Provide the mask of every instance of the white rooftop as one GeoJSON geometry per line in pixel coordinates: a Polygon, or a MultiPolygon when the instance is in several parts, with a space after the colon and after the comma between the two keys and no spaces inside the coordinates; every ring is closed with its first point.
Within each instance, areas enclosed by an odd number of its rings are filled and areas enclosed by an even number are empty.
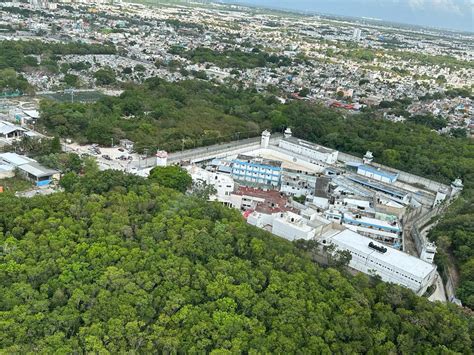
{"type": "Polygon", "coordinates": [[[435,269],[435,266],[418,258],[405,253],[391,247],[385,246],[387,250],[385,253],[381,253],[369,247],[369,243],[372,242],[377,245],[382,245],[370,239],[348,229],[346,229],[332,236],[331,239],[338,242],[339,245],[343,245],[348,247],[351,249],[356,249],[362,253],[362,254],[369,255],[374,258],[401,269],[405,270],[409,273],[423,279],[435,269]]]}
{"type": "Polygon", "coordinates": [[[1,153],[0,156],[0,160],[15,166],[19,166],[25,164],[35,161],[25,156],[22,156],[15,153],[8,152],[6,153],[1,153]]]}
{"type": "Polygon", "coordinates": [[[2,135],[8,134],[15,131],[25,131],[25,129],[19,126],[13,124],[9,122],[4,121],[0,121],[0,134],[4,134],[2,135]]]}
{"type": "Polygon", "coordinates": [[[356,218],[354,214],[349,212],[345,212],[344,214],[344,218],[350,219],[357,222],[358,221],[368,224],[376,226],[385,227],[385,228],[394,229],[394,228],[399,229],[399,227],[398,223],[393,224],[389,222],[379,219],[364,216],[360,216],[360,218],[356,218]]]}
{"type": "Polygon", "coordinates": [[[335,151],[335,150],[315,144],[292,136],[290,137],[286,137],[281,140],[287,141],[298,145],[299,145],[303,147],[312,149],[318,151],[322,153],[331,153],[335,151]]]}
{"type": "Polygon", "coordinates": [[[39,118],[39,114],[38,110],[23,110],[24,113],[28,116],[32,118],[37,119],[39,118]]]}

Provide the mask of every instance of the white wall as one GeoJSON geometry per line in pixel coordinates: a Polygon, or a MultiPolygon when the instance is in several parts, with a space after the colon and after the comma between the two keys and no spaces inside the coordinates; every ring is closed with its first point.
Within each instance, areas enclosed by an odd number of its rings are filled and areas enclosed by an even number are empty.
{"type": "Polygon", "coordinates": [[[299,239],[304,239],[306,240],[314,238],[315,233],[314,229],[307,225],[305,220],[300,216],[290,212],[288,212],[283,215],[283,217],[279,216],[274,218],[273,222],[272,233],[276,235],[284,238],[291,241],[299,239]],[[295,222],[291,222],[290,218],[294,218],[295,222]]]}
{"type": "MultiPolygon", "coordinates": [[[[279,147],[310,158],[322,161],[328,164],[334,164],[337,160],[338,152],[333,150],[327,153],[316,150],[309,147],[305,147],[282,139],[279,143],[279,147]]],[[[327,149],[326,147],[322,149],[327,149]]]]}

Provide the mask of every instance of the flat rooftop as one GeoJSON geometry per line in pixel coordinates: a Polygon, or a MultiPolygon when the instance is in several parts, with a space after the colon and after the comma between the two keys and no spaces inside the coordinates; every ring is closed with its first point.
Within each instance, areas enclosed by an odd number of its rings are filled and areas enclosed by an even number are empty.
{"type": "Polygon", "coordinates": [[[387,229],[398,232],[400,229],[398,223],[392,223],[378,219],[362,216],[360,218],[356,218],[354,214],[345,212],[347,213],[344,213],[344,221],[349,221],[362,224],[362,225],[369,226],[379,227],[387,229]]]}
{"type": "Polygon", "coordinates": [[[335,150],[318,145],[298,138],[292,136],[290,137],[282,138],[282,141],[285,141],[307,148],[323,153],[328,154],[335,152],[335,150]]]}
{"type": "Polygon", "coordinates": [[[345,230],[333,235],[330,239],[338,242],[342,246],[346,246],[350,248],[358,250],[363,255],[370,255],[371,258],[379,260],[387,264],[392,265],[397,268],[402,269],[411,274],[422,279],[431,273],[435,268],[435,266],[418,258],[405,253],[385,245],[383,245],[387,250],[385,253],[381,253],[369,247],[369,243],[372,242],[377,245],[382,246],[380,243],[375,242],[371,239],[348,229],[345,230]]]}
{"type": "Polygon", "coordinates": [[[19,126],[9,122],[5,121],[0,121],[0,134],[8,134],[15,131],[26,131],[25,129],[19,126]]]}
{"type": "Polygon", "coordinates": [[[30,163],[35,161],[25,156],[20,155],[15,153],[7,152],[5,153],[1,153],[0,156],[0,160],[15,166],[18,166],[30,163]]]}
{"type": "Polygon", "coordinates": [[[244,162],[257,165],[266,165],[276,167],[281,167],[282,163],[281,161],[275,160],[271,160],[263,158],[255,157],[247,155],[239,154],[236,159],[238,161],[244,162]]]}
{"type": "Polygon", "coordinates": [[[276,190],[263,190],[250,187],[243,186],[239,186],[233,194],[244,196],[248,196],[262,199],[265,201],[257,204],[256,211],[259,212],[268,214],[280,212],[290,211],[291,207],[287,207],[288,203],[288,198],[276,190]]]}

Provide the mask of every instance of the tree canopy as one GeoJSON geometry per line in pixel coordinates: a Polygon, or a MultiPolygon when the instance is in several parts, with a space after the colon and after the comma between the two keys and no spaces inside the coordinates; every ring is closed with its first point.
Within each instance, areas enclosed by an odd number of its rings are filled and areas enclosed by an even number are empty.
{"type": "Polygon", "coordinates": [[[77,180],[72,191],[27,199],[0,193],[0,333],[0,350],[6,353],[138,352],[183,353],[370,353],[469,353],[472,349],[473,322],[459,308],[430,302],[398,286],[383,283],[365,276],[345,277],[334,268],[320,269],[306,254],[291,243],[247,224],[237,211],[155,185],[151,181],[114,171],[88,173],[77,180]]]}
{"type": "Polygon", "coordinates": [[[149,179],[157,183],[161,186],[174,189],[183,193],[192,186],[192,178],[185,170],[180,167],[176,165],[162,167],[158,166],[154,168],[150,171],[149,179]]]}

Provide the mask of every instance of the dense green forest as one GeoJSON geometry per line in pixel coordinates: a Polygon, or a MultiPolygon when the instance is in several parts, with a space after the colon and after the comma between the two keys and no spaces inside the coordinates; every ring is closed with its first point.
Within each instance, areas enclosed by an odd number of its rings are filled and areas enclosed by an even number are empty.
{"type": "Polygon", "coordinates": [[[449,230],[443,230],[444,222],[431,235],[436,241],[441,233],[450,242],[440,243],[438,262],[442,267],[447,263],[446,253],[454,254],[462,273],[461,298],[464,304],[474,307],[473,292],[474,273],[462,265],[474,257],[474,214],[474,144],[469,138],[456,138],[438,134],[425,125],[425,121],[412,120],[405,123],[395,123],[378,118],[376,114],[371,112],[345,117],[341,112],[310,103],[298,101],[282,104],[271,95],[261,95],[249,90],[236,90],[202,81],[185,81],[177,83],[168,83],[155,77],[146,81],[144,85],[128,87],[120,97],[106,97],[93,104],[42,102],[41,107],[42,123],[50,131],[62,137],[71,137],[81,141],[108,145],[114,139],[128,138],[136,142],[136,150],[141,151],[146,147],[150,152],[156,149],[175,150],[184,149],[258,135],[265,129],[281,132],[286,126],[291,126],[296,136],[346,152],[361,156],[368,150],[374,152],[375,161],[448,184],[457,177],[464,179],[465,187],[462,199],[448,212],[464,222],[460,223],[448,223],[449,230]],[[460,209],[464,213],[457,213],[455,208],[460,209]]]}
{"type": "Polygon", "coordinates": [[[0,198],[0,348],[2,353],[71,353],[82,352],[105,353],[298,353],[367,353],[371,354],[468,353],[472,351],[473,318],[463,314],[458,307],[430,302],[400,287],[380,282],[363,275],[345,277],[335,269],[321,269],[301,250],[289,242],[246,224],[237,211],[165,188],[138,177],[110,170],[103,172],[88,172],[67,185],[67,192],[26,199],[3,193],[0,198]]]}

